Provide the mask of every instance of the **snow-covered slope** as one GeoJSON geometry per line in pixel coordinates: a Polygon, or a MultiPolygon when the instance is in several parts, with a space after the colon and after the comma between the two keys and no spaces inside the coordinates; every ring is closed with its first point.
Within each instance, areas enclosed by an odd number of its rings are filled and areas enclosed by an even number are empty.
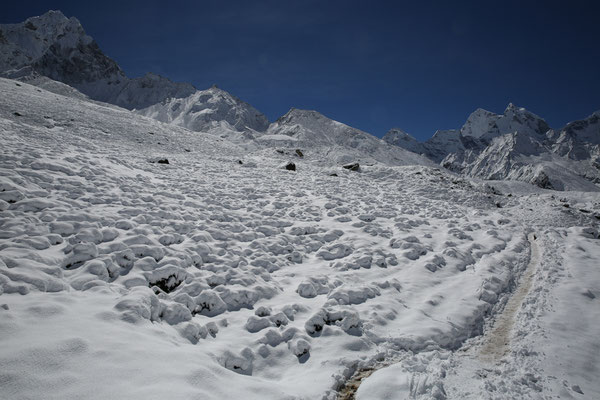
{"type": "Polygon", "coordinates": [[[166,78],[151,73],[139,78],[131,79],[126,76],[115,61],[104,55],[95,41],[85,33],[84,29],[76,18],[67,18],[59,11],[50,11],[41,16],[29,18],[22,23],[0,25],[0,73],[6,77],[15,77],[20,75],[22,80],[37,83],[33,79],[40,75],[69,85],[95,100],[106,102],[130,109],[146,107],[170,97],[185,97],[194,92],[195,88],[189,84],[172,82],[166,78]]]}
{"type": "MultiPolygon", "coordinates": [[[[497,387],[505,398],[550,398],[561,384],[568,394],[585,393],[595,398],[600,387],[589,367],[597,362],[599,281],[600,246],[595,227],[600,214],[598,193],[565,193],[560,201],[549,191],[502,182],[498,189],[427,166],[363,166],[362,174],[340,169],[335,177],[308,156],[295,158],[297,170],[287,171],[263,149],[249,151],[219,137],[156,121],[119,108],[55,94],[18,81],[0,79],[0,308],[0,397],[15,399],[237,399],[336,399],[354,372],[401,359],[402,374],[389,374],[376,387],[402,397],[405,373],[417,398],[486,398],[497,387]],[[470,338],[479,339],[512,296],[515,280],[532,269],[531,231],[538,232],[543,253],[539,276],[513,333],[519,340],[502,345],[509,357],[473,371],[458,350],[470,338]],[[565,368],[553,361],[559,357],[569,363],[565,368]],[[545,343],[561,333],[560,341],[545,343]],[[556,324],[566,318],[565,329],[556,324]]],[[[317,141],[324,148],[377,148],[386,144],[313,112],[294,110],[272,127],[270,140],[317,141]]],[[[374,390],[366,398],[377,398],[374,390]]]]}
{"type": "Polygon", "coordinates": [[[197,91],[188,97],[182,98],[171,98],[135,112],[165,122],[188,128],[194,131],[206,132],[216,130],[233,130],[238,132],[251,131],[264,132],[269,127],[269,122],[266,117],[252,106],[224,91],[214,86],[206,90],[197,91]]]}
{"type": "Polygon", "coordinates": [[[39,87],[51,92],[65,96],[72,97],[84,100],[92,101],[90,98],[73,87],[61,82],[51,79],[36,72],[32,67],[28,66],[29,67],[24,67],[18,70],[12,70],[2,74],[3,77],[18,80],[39,87]]]}
{"type": "Polygon", "coordinates": [[[421,154],[425,152],[424,145],[415,138],[409,134],[398,128],[392,128],[383,136],[382,140],[391,145],[398,146],[417,154],[421,154]]]}
{"type": "Polygon", "coordinates": [[[381,163],[389,165],[433,165],[428,159],[398,147],[389,145],[384,141],[364,132],[329,118],[315,111],[297,109],[293,108],[287,113],[272,124],[264,135],[258,137],[258,142],[268,146],[281,147],[293,149],[297,148],[308,153],[318,153],[318,158],[324,161],[332,161],[336,163],[362,162],[371,163],[381,163]]]}

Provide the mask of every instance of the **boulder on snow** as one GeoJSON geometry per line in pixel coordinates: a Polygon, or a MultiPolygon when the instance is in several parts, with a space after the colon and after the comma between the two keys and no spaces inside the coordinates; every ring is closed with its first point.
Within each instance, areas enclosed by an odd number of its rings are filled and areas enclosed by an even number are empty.
{"type": "Polygon", "coordinates": [[[294,171],[296,171],[296,167],[295,163],[291,162],[289,162],[283,167],[287,170],[294,171]]]}
{"type": "Polygon", "coordinates": [[[159,159],[157,162],[157,163],[162,164],[169,164],[169,163],[168,159],[164,158],[166,159],[159,159]]]}
{"type": "Polygon", "coordinates": [[[351,163],[349,164],[342,165],[344,166],[342,167],[351,171],[358,171],[360,170],[360,166],[359,163],[351,163]]]}

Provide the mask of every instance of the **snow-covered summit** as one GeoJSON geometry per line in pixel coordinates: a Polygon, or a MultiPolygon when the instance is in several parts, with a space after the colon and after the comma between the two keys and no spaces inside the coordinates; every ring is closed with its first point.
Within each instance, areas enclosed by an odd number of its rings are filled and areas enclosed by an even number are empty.
{"type": "Polygon", "coordinates": [[[370,134],[329,118],[316,111],[293,108],[291,110],[272,124],[266,133],[258,138],[259,142],[269,145],[275,145],[311,149],[318,152],[322,157],[334,162],[339,163],[364,160],[369,163],[379,162],[390,165],[432,165],[426,158],[396,146],[391,146],[384,141],[370,134]]]}
{"type": "Polygon", "coordinates": [[[41,16],[29,18],[24,23],[0,25],[1,36],[4,40],[0,44],[0,67],[2,71],[13,69],[17,70],[30,65],[41,74],[68,84],[75,84],[103,79],[108,79],[114,82],[125,77],[123,72],[114,61],[102,53],[98,46],[91,37],[86,34],[79,21],[75,18],[67,18],[59,11],[50,11],[41,16]]]}
{"type": "Polygon", "coordinates": [[[89,45],[93,42],[92,38],[86,35],[80,23],[75,17],[67,18],[59,11],[49,11],[43,15],[29,18],[22,23],[0,25],[0,44],[4,45],[11,44],[15,46],[16,52],[11,54],[7,53],[8,47],[3,46],[0,61],[0,65],[4,69],[7,65],[14,68],[18,68],[24,65],[28,65],[30,61],[41,58],[53,45],[72,48],[80,44],[89,45]]]}
{"type": "Polygon", "coordinates": [[[70,85],[93,99],[118,105],[129,109],[146,107],[170,97],[185,97],[196,91],[192,85],[183,83],[174,83],[167,79],[153,74],[134,79],[128,78],[115,61],[104,54],[96,42],[86,34],[77,18],[67,18],[59,11],[50,11],[41,16],[30,18],[21,23],[0,25],[0,72],[2,76],[11,77],[17,76],[24,81],[33,81],[39,75],[70,85]],[[28,75],[21,71],[26,71],[32,73],[28,75]]]}
{"type": "Polygon", "coordinates": [[[503,114],[498,114],[479,108],[470,115],[461,129],[461,135],[467,136],[488,141],[495,137],[503,135],[507,133],[518,132],[536,137],[542,137],[550,128],[546,122],[540,117],[523,108],[515,106],[513,103],[509,103],[503,114]]]}
{"type": "Polygon", "coordinates": [[[185,98],[170,98],[146,108],[135,111],[138,113],[161,121],[175,124],[192,130],[205,132],[217,128],[229,129],[240,132],[249,130],[263,132],[268,128],[269,122],[265,115],[250,105],[218,87],[214,86],[208,89],[197,91],[185,98]]]}

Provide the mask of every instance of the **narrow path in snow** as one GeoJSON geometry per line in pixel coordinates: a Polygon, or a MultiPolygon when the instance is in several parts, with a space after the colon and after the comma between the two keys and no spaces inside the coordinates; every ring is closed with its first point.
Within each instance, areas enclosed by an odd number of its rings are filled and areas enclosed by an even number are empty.
{"type": "MultiPolygon", "coordinates": [[[[528,264],[519,281],[516,288],[502,311],[497,317],[492,327],[484,333],[480,340],[482,344],[477,355],[481,360],[494,362],[500,359],[509,352],[510,336],[514,325],[515,317],[531,288],[534,274],[540,262],[540,252],[534,232],[528,235],[528,240],[530,244],[530,258],[528,264]]],[[[344,387],[340,389],[338,396],[338,400],[354,400],[357,392],[361,383],[379,369],[392,365],[395,363],[388,361],[366,369],[359,370],[345,383],[344,387]]]]}
{"type": "Polygon", "coordinates": [[[510,336],[514,323],[515,316],[521,306],[524,299],[529,292],[535,271],[540,261],[540,253],[535,234],[530,233],[528,237],[530,244],[530,260],[526,269],[518,284],[516,289],[503,310],[497,317],[491,330],[487,331],[482,338],[482,346],[479,353],[480,358],[489,361],[496,361],[503,357],[509,350],[510,336]]]}
{"type": "Polygon", "coordinates": [[[346,382],[344,386],[339,392],[338,396],[338,400],[355,400],[355,395],[362,381],[372,375],[379,368],[370,368],[361,370],[356,373],[346,382]]]}

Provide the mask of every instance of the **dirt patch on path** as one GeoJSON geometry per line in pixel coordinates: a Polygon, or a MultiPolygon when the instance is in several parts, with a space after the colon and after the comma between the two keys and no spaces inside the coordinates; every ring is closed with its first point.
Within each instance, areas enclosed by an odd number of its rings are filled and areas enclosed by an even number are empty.
{"type": "Polygon", "coordinates": [[[339,392],[337,399],[340,400],[355,400],[355,395],[362,381],[367,378],[375,372],[379,368],[370,368],[368,369],[363,369],[356,373],[346,382],[344,386],[339,392]]]}
{"type": "Polygon", "coordinates": [[[479,357],[488,361],[497,361],[508,353],[510,341],[510,335],[512,331],[516,314],[520,308],[524,299],[530,290],[534,274],[540,261],[540,251],[536,241],[536,235],[532,233],[527,236],[530,243],[530,260],[525,271],[520,280],[517,287],[507,303],[502,313],[498,315],[491,330],[484,334],[482,341],[483,344],[479,353],[479,357]]]}

